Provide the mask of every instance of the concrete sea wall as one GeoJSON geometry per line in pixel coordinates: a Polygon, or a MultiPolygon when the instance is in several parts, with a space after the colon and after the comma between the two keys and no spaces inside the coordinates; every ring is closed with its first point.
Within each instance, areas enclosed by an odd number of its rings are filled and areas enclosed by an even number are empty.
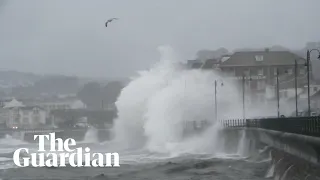
{"type": "Polygon", "coordinates": [[[320,180],[320,138],[316,138],[314,137],[281,132],[256,128],[226,128],[221,131],[221,137],[224,137],[225,147],[230,152],[240,151],[247,156],[252,156],[265,146],[268,146],[270,151],[272,161],[270,165],[274,170],[272,176],[276,179],[287,180],[297,179],[320,180]]]}

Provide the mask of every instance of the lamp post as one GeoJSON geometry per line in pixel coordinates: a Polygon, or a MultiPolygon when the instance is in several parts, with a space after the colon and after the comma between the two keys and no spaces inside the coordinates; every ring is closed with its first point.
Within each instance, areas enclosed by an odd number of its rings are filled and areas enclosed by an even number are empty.
{"type": "Polygon", "coordinates": [[[307,81],[308,87],[307,85],[308,91],[307,89],[308,97],[308,116],[311,116],[310,98],[310,55],[312,51],[318,51],[319,54],[318,59],[320,59],[320,51],[317,49],[310,49],[312,50],[307,50],[307,60],[306,64],[307,68],[307,81]]]}
{"type": "Polygon", "coordinates": [[[214,99],[215,103],[214,101],[215,105],[215,119],[217,122],[217,80],[215,80],[214,84],[215,82],[215,94],[214,98],[216,99],[214,99]]]}
{"type": "MultiPolygon", "coordinates": [[[[218,114],[217,99],[217,82],[218,82],[216,79],[214,83],[215,87],[215,92],[214,99],[215,103],[214,101],[215,105],[215,120],[219,119],[218,118],[218,114]]],[[[223,86],[223,82],[221,82],[221,86],[223,86]]]]}
{"type": "Polygon", "coordinates": [[[297,80],[298,74],[297,76],[298,72],[298,65],[297,61],[299,60],[303,60],[306,61],[305,59],[301,58],[293,60],[295,61],[295,99],[296,113],[296,117],[298,117],[298,98],[297,87],[298,89],[297,84],[298,84],[297,80]]]}
{"type": "MultiPolygon", "coordinates": [[[[294,62],[295,60],[294,68],[295,66],[295,78],[294,76],[295,84],[295,102],[296,114],[296,118],[298,115],[298,100],[297,95],[298,97],[297,90],[297,69],[298,63],[297,65],[297,61],[295,58],[294,62]]],[[[278,118],[280,115],[280,104],[279,100],[280,102],[279,91],[279,70],[277,67],[276,74],[277,74],[276,78],[277,94],[277,104],[278,118]]],[[[284,72],[288,73],[287,71],[284,72]]]]}
{"type": "Polygon", "coordinates": [[[243,106],[243,118],[244,120],[246,116],[245,113],[245,76],[243,73],[242,82],[242,92],[243,106]]]}
{"type": "Polygon", "coordinates": [[[277,74],[276,78],[276,82],[277,86],[276,84],[277,88],[277,114],[279,119],[280,115],[280,106],[279,99],[280,101],[279,92],[279,70],[277,67],[276,72],[277,70],[276,74],[277,74]]]}
{"type": "MultiPolygon", "coordinates": [[[[245,108],[246,110],[245,97],[245,78],[246,78],[245,74],[243,74],[242,79],[242,99],[243,103],[242,101],[243,105],[243,119],[246,119],[246,113],[245,108]]],[[[251,81],[251,75],[249,78],[249,81],[251,81]]]]}
{"type": "Polygon", "coordinates": [[[298,99],[297,96],[298,98],[297,87],[297,60],[295,60],[295,99],[296,113],[296,117],[298,117],[298,99]]]}

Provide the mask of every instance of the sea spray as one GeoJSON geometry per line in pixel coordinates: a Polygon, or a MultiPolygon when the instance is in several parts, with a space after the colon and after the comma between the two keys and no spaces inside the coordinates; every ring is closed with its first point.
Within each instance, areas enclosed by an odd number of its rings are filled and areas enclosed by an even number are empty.
{"type": "Polygon", "coordinates": [[[237,154],[242,157],[247,157],[249,152],[250,144],[248,139],[245,138],[247,138],[246,135],[246,130],[241,130],[240,133],[241,135],[238,143],[237,154]]]}
{"type": "MultiPolygon", "coordinates": [[[[203,72],[194,70],[192,71],[187,71],[183,70],[178,72],[179,76],[174,78],[169,86],[155,93],[154,96],[149,99],[146,114],[145,133],[148,138],[148,148],[154,151],[168,151],[173,152],[172,145],[178,143],[177,146],[181,146],[184,136],[183,131],[185,122],[200,121],[204,120],[214,123],[214,100],[213,102],[214,92],[211,90],[214,89],[213,79],[216,75],[212,72],[203,72]]],[[[190,147],[186,147],[186,151],[189,148],[194,148],[193,142],[190,142],[190,147]]],[[[214,137],[202,137],[211,139],[214,137]]],[[[217,74],[216,77],[220,78],[217,74]]]]}
{"type": "MultiPolygon", "coordinates": [[[[115,122],[115,125],[113,131],[116,135],[114,140],[121,143],[125,147],[131,148],[144,146],[143,145],[146,139],[144,132],[145,114],[147,107],[147,103],[149,100],[155,93],[169,85],[170,82],[175,71],[176,66],[172,66],[172,62],[169,62],[172,54],[168,53],[163,56],[160,62],[155,65],[154,67],[147,71],[143,71],[139,72],[139,76],[132,79],[132,80],[121,92],[116,104],[118,111],[118,118],[115,122]]],[[[159,51],[163,52],[165,48],[159,48],[159,51]]],[[[172,52],[169,48],[168,50],[172,52]]]]}
{"type": "Polygon", "coordinates": [[[84,138],[83,142],[86,143],[97,143],[98,141],[98,130],[95,128],[91,126],[87,131],[84,138]]]}
{"type": "Polygon", "coordinates": [[[0,145],[3,146],[13,146],[17,145],[28,144],[28,143],[24,141],[17,138],[15,138],[10,135],[6,135],[5,138],[1,139],[0,140],[0,145]]]}
{"type": "Polygon", "coordinates": [[[218,80],[223,82],[223,86],[218,86],[217,91],[218,98],[217,101],[220,109],[219,117],[234,117],[239,116],[241,112],[239,107],[240,101],[238,90],[232,81],[223,78],[219,73],[214,71],[188,70],[181,67],[172,50],[170,47],[162,47],[158,50],[161,52],[161,60],[154,67],[147,71],[140,72],[138,77],[134,78],[122,91],[116,103],[118,111],[118,118],[115,122],[115,126],[113,130],[115,133],[115,140],[128,148],[145,148],[151,151],[166,153],[176,153],[180,151],[190,152],[204,151],[204,149],[212,151],[214,146],[218,147],[214,139],[217,135],[216,131],[218,126],[214,125],[207,133],[203,133],[201,136],[190,138],[184,138],[183,130],[185,122],[190,121],[201,121],[206,120],[214,124],[217,122],[214,114],[214,81],[218,80]]]}

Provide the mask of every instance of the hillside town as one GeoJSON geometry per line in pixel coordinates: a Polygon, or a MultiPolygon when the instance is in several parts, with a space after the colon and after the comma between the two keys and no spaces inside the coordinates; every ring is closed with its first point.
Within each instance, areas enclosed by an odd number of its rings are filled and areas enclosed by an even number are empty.
{"type": "MultiPolygon", "coordinates": [[[[24,128],[65,127],[90,126],[90,125],[103,126],[112,124],[114,119],[117,115],[115,103],[119,94],[125,83],[116,81],[111,81],[107,83],[103,83],[95,81],[88,81],[79,85],[78,80],[76,77],[43,78],[38,77],[31,85],[22,87],[16,86],[12,88],[11,92],[1,96],[0,105],[0,123],[3,128],[24,128]]],[[[228,78],[233,80],[239,84],[239,94],[243,94],[243,101],[244,111],[249,112],[258,102],[260,107],[274,108],[275,112],[274,116],[308,116],[308,70],[307,61],[303,54],[296,53],[286,49],[277,50],[266,48],[263,50],[242,50],[231,52],[223,51],[216,56],[212,56],[208,55],[200,56],[193,60],[188,60],[184,65],[189,69],[197,69],[203,71],[212,71],[220,73],[224,78],[228,78]]],[[[320,81],[316,78],[313,65],[317,60],[318,56],[311,56],[309,65],[310,79],[309,83],[311,115],[317,117],[320,113],[320,81]]]]}
{"type": "Polygon", "coordinates": [[[1,128],[10,128],[15,129],[22,128],[26,129],[45,128],[70,128],[96,126],[97,127],[110,126],[117,113],[114,104],[117,97],[122,87],[116,82],[110,82],[109,86],[103,87],[97,82],[89,82],[79,88],[78,92],[71,94],[67,94],[59,93],[59,91],[48,93],[38,93],[38,97],[27,95],[17,95],[17,97],[7,96],[3,96],[0,100],[0,124],[1,128]],[[93,86],[97,84],[98,86],[93,86]]]}

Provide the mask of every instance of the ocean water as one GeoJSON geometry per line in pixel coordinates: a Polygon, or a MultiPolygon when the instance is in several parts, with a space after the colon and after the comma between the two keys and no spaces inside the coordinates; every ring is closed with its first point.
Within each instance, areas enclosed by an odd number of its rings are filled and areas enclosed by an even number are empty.
{"type": "MultiPolygon", "coordinates": [[[[269,154],[265,152],[256,154],[253,158],[248,152],[244,135],[239,137],[238,143],[234,143],[234,150],[226,149],[226,141],[220,132],[222,127],[215,118],[214,110],[215,106],[214,99],[214,81],[218,80],[217,95],[218,119],[242,117],[242,104],[239,87],[231,80],[214,71],[205,72],[197,70],[187,70],[181,66],[178,57],[170,46],[163,46],[158,49],[161,55],[160,61],[148,70],[139,72],[122,91],[116,103],[119,112],[112,131],[113,140],[105,142],[98,142],[96,129],[90,129],[82,142],[77,142],[78,146],[90,147],[91,152],[118,152],[120,156],[120,167],[106,168],[74,168],[70,167],[60,168],[18,168],[13,164],[12,157],[14,150],[24,147],[29,149],[33,152],[37,151],[38,145],[28,143],[10,136],[0,139],[0,179],[112,179],[180,179],[186,180],[190,179],[241,180],[258,180],[272,177],[273,171],[269,154]],[[207,120],[211,125],[201,133],[186,135],[184,130],[188,121],[201,121],[207,120]]],[[[251,110],[249,116],[268,114],[265,109],[257,108],[251,110]]]]}
{"type": "MultiPolygon", "coordinates": [[[[17,179],[22,180],[27,179],[38,180],[42,179],[71,180],[81,179],[85,180],[90,179],[139,179],[177,179],[181,180],[190,179],[242,180],[252,180],[269,179],[273,174],[273,170],[270,169],[271,161],[267,153],[263,153],[254,158],[245,157],[240,154],[206,153],[181,153],[176,155],[164,153],[155,153],[145,149],[126,150],[118,151],[121,159],[120,167],[104,168],[75,168],[71,167],[51,168],[34,168],[32,167],[18,168],[13,164],[12,156],[15,149],[23,147],[27,147],[35,150],[38,145],[24,143],[24,145],[20,144],[15,145],[11,144],[7,146],[1,143],[0,164],[0,179],[17,179]]],[[[80,145],[88,146],[95,152],[108,152],[109,143],[99,143],[87,141],[77,143],[80,145]]],[[[5,139],[11,141],[10,136],[5,139]]]]}

